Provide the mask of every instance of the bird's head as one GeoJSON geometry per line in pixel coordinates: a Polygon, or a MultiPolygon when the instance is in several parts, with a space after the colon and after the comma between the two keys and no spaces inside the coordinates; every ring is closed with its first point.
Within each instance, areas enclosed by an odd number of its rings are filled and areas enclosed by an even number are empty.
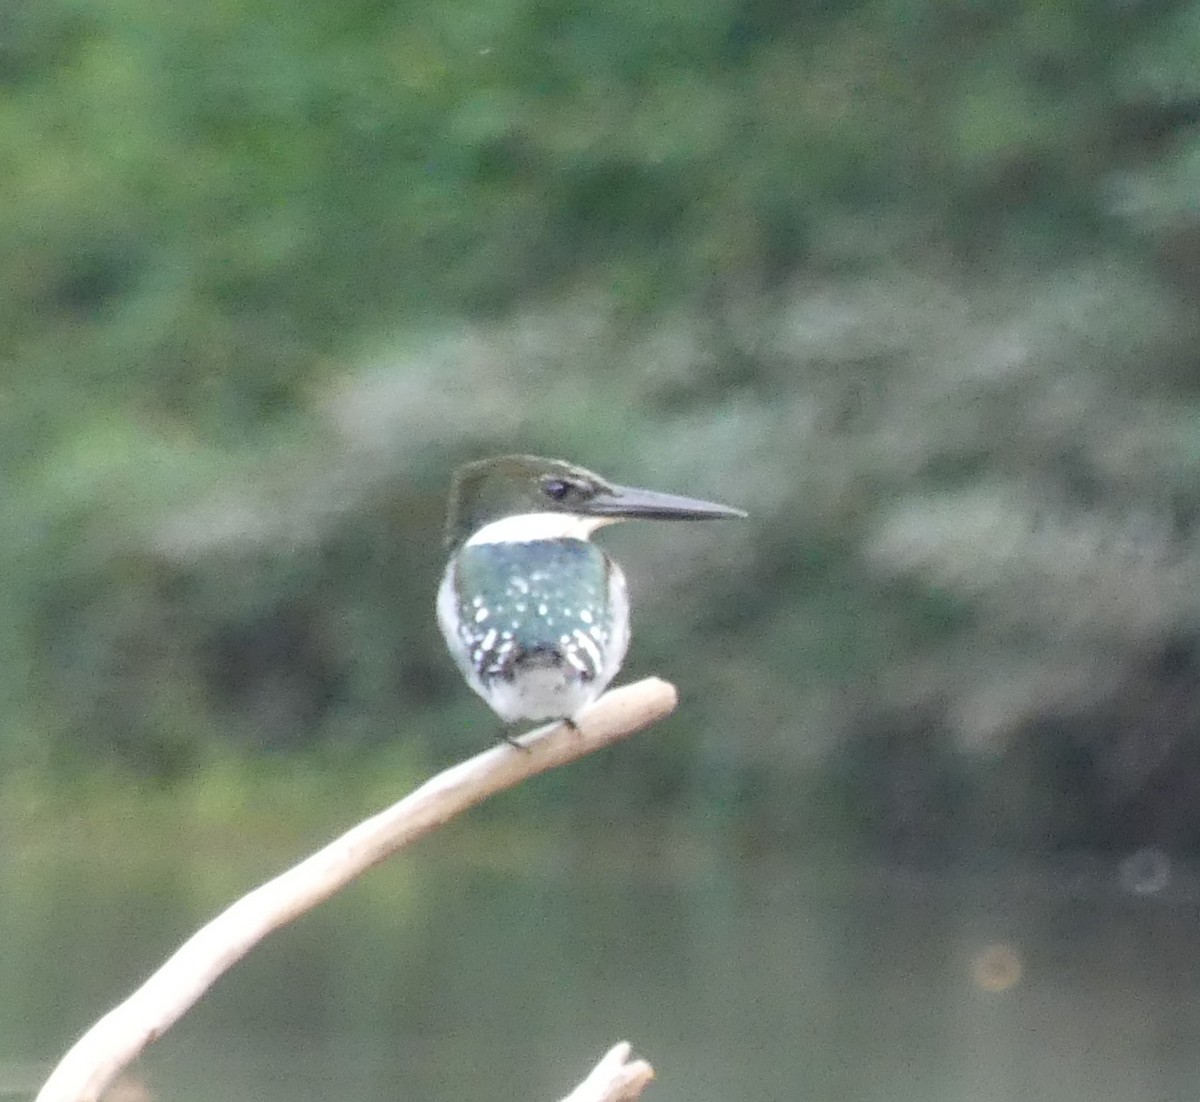
{"type": "Polygon", "coordinates": [[[503,542],[567,536],[585,538],[599,526],[624,519],[701,520],[746,516],[743,511],[716,503],[611,483],[589,470],[560,460],[520,454],[502,456],[469,463],[459,468],[453,478],[447,520],[447,543],[454,548],[470,540],[481,542],[503,542]]]}

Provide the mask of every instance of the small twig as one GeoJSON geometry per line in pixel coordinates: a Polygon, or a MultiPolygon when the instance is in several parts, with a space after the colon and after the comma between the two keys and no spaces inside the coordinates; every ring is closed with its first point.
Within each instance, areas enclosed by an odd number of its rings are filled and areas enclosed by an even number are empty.
{"type": "Polygon", "coordinates": [[[641,1093],[654,1077],[654,1071],[649,1063],[642,1059],[631,1060],[631,1047],[628,1042],[620,1042],[607,1053],[583,1082],[578,1085],[562,1102],[630,1102],[640,1097],[641,1093]]]}
{"type": "Polygon", "coordinates": [[[652,678],[607,693],[580,718],[576,727],[558,723],[521,737],[525,753],[501,744],[439,774],[394,805],[364,821],[300,863],[239,899],[185,942],[141,987],[93,1025],[64,1056],[37,1096],[37,1102],[96,1102],[108,1084],[152,1041],[163,1034],[226,971],[263,938],[319,904],[386,857],[488,797],[548,769],[571,762],[650,725],[669,714],[676,705],[676,692],[671,684],[652,678]]]}

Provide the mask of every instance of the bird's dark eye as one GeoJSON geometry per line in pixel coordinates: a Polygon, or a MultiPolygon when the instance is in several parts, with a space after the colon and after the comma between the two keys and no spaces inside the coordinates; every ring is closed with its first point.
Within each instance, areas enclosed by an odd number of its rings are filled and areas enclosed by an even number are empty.
{"type": "Polygon", "coordinates": [[[549,479],[543,482],[542,487],[545,494],[555,500],[560,501],[566,497],[571,489],[570,483],[561,479],[549,479]]]}

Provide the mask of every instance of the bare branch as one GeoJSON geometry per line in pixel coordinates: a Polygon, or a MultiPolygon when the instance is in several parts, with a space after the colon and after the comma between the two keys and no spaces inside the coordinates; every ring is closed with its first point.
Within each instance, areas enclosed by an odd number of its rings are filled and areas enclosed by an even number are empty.
{"type": "Polygon", "coordinates": [[[669,714],[677,704],[674,686],[652,677],[605,694],[578,721],[577,730],[561,722],[523,736],[523,752],[501,744],[439,774],[394,805],[364,821],[300,863],[247,894],[194,934],[135,992],[93,1025],[66,1054],[37,1095],[37,1102],[96,1102],[108,1084],[152,1041],[163,1034],[226,971],[263,938],[319,904],[386,857],[488,797],[541,772],[571,762],[650,725],[669,714]]]}
{"type": "Polygon", "coordinates": [[[620,1042],[607,1053],[583,1082],[578,1085],[562,1102],[632,1102],[639,1097],[644,1089],[654,1077],[654,1070],[646,1060],[631,1060],[631,1047],[628,1042],[620,1042]]]}

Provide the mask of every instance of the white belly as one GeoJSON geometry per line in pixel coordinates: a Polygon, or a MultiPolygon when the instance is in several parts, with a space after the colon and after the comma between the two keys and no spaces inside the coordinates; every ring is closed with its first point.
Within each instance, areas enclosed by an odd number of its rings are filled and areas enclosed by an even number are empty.
{"type": "Polygon", "coordinates": [[[495,712],[508,724],[522,720],[541,721],[574,717],[600,695],[605,685],[597,681],[582,682],[570,667],[554,666],[536,666],[519,672],[512,680],[497,678],[489,681],[482,694],[495,712]]]}

